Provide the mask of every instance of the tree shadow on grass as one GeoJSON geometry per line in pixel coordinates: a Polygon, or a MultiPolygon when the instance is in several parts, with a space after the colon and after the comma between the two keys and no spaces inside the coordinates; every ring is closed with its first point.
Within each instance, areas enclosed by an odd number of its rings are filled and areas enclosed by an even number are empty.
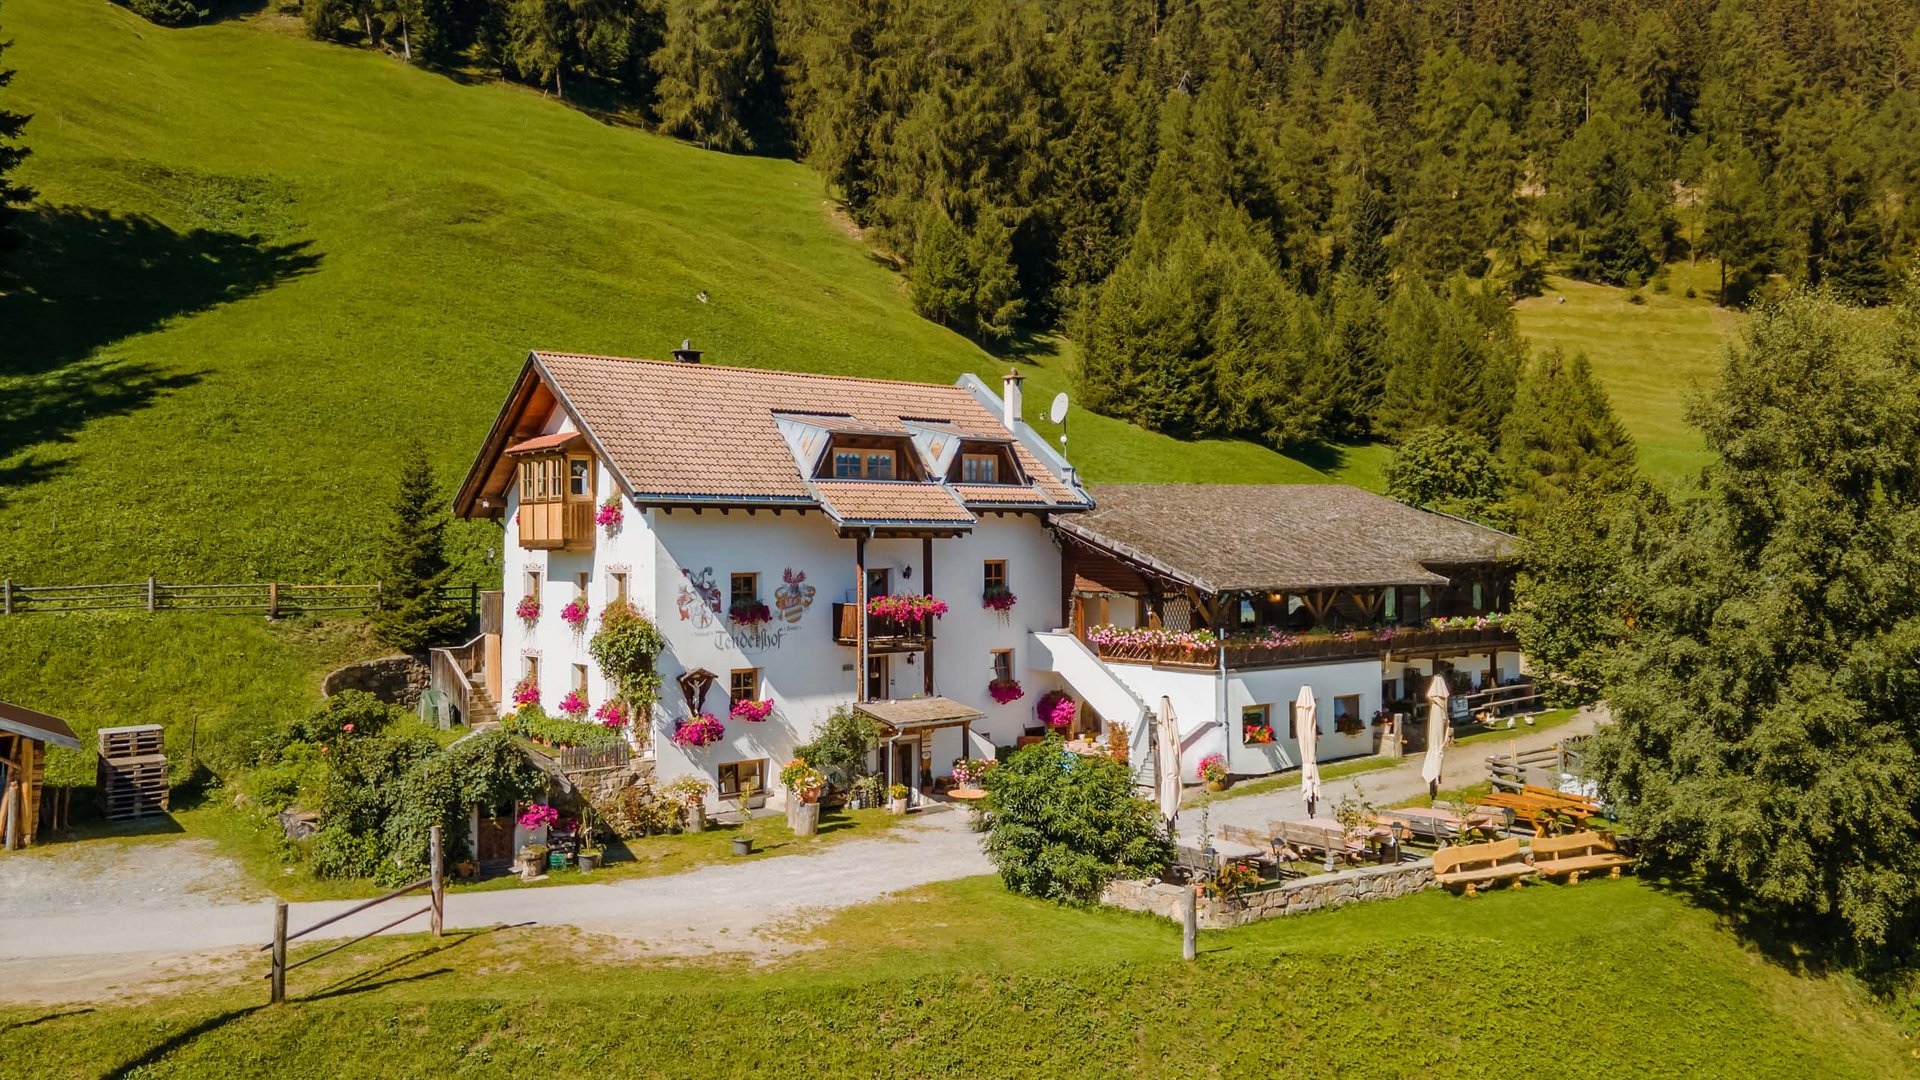
{"type": "MultiPolygon", "coordinates": [[[[97,354],[101,348],[174,319],[243,298],[315,268],[321,259],[303,242],[273,244],[258,236],[201,229],[181,233],[150,217],[69,206],[42,206],[18,218],[23,239],[15,260],[18,271],[0,294],[0,327],[5,329],[0,354],[0,463],[48,443],[69,442],[88,421],[143,409],[164,395],[197,384],[205,372],[165,372],[152,365],[97,354]]],[[[61,463],[25,458],[0,466],[0,492],[52,479],[61,463]]]]}
{"type": "Polygon", "coordinates": [[[262,1004],[226,1011],[209,1017],[168,1037],[134,1058],[102,1074],[114,1080],[119,1080],[144,1074],[146,1068],[159,1062],[175,1051],[197,1039],[232,1022],[244,1019],[269,1006],[262,1004]]]}

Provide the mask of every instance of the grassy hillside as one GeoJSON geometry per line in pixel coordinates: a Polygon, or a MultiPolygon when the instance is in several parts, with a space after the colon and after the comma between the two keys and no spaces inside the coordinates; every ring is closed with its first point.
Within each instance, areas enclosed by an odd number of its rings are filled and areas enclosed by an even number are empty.
{"type": "Polygon", "coordinates": [[[0,1010],[0,1054],[24,1075],[45,1076],[425,1076],[1139,1076],[1476,1077],[1493,1075],[1885,1078],[1911,1075],[1911,1044],[1866,997],[1839,980],[1796,976],[1749,953],[1705,914],[1634,881],[1530,888],[1469,901],[1434,893],[1202,935],[1200,960],[1182,964],[1172,924],[1111,911],[1074,911],[1011,896],[989,877],[935,886],[843,914],[807,937],[823,947],[763,968],[730,961],[667,966],[575,934],[515,929],[367,944],[292,973],[290,1006],[265,1008],[256,964],[137,1005],[0,1010]]]}
{"type": "MultiPolygon", "coordinates": [[[[793,162],[715,154],[590,118],[519,86],[459,83],[379,55],[310,42],[257,20],[166,31],[109,4],[8,0],[4,13],[18,107],[34,114],[25,179],[43,193],[29,221],[28,289],[0,299],[0,321],[12,336],[0,381],[0,563],[15,580],[112,580],[154,574],[322,578],[359,569],[368,553],[368,519],[389,481],[391,450],[417,433],[448,473],[463,470],[530,346],[657,356],[690,337],[716,362],[947,381],[969,371],[992,377],[1007,364],[912,314],[898,278],[833,219],[818,178],[793,162]]],[[[1081,412],[1071,418],[1074,457],[1093,480],[1313,478],[1308,467],[1245,443],[1186,445],[1081,412]]],[[[1028,385],[1034,414],[1068,381],[1056,356],[1043,353],[1028,385]]]]}
{"type": "MultiPolygon", "coordinates": [[[[1690,396],[1716,379],[1722,346],[1739,328],[1741,316],[1702,298],[1684,298],[1686,267],[1678,266],[1670,293],[1642,290],[1643,305],[1630,302],[1627,290],[1555,277],[1544,295],[1520,301],[1516,311],[1522,331],[1537,348],[1557,347],[1587,353],[1618,414],[1637,441],[1642,468],[1657,478],[1674,482],[1694,474],[1710,457],[1698,431],[1685,424],[1684,411],[1690,396]]],[[[1705,297],[1708,278],[1703,270],[1695,267],[1696,289],[1705,297]]]]}

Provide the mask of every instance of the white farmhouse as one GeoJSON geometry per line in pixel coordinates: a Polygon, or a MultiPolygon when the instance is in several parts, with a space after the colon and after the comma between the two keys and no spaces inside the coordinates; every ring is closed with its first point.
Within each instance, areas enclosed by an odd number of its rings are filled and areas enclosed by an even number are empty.
{"type": "Polygon", "coordinates": [[[704,775],[728,798],[750,779],[760,792],[834,707],[857,703],[886,725],[881,771],[914,789],[926,787],[960,756],[987,757],[1034,724],[1035,699],[1060,682],[1035,666],[1035,632],[1059,625],[1062,563],[1048,522],[1093,506],[1070,469],[1020,417],[1020,375],[1009,372],[1000,398],[971,375],[950,386],[722,367],[684,348],[668,362],[537,352],[529,357],[456,499],[456,513],[504,521],[503,616],[483,674],[491,694],[505,701],[523,683],[552,714],[570,692],[598,707],[613,691],[588,654],[588,642],[604,605],[624,599],[655,620],[668,643],[659,663],[665,689],[653,715],[635,724],[638,748],[655,756],[657,776],[704,775]],[[923,623],[859,617],[871,597],[931,594],[949,605],[943,617],[923,623]],[[720,719],[725,734],[707,746],[676,745],[675,726],[702,712],[720,719]],[[988,691],[995,677],[1020,681],[1023,698],[999,704],[988,691]],[[741,701],[772,703],[766,720],[735,719],[730,706],[741,701]],[[588,608],[584,623],[569,624],[562,612],[577,600],[588,608]],[[619,525],[595,524],[603,506],[618,508],[619,525]],[[986,607],[987,595],[1014,597],[1008,611],[986,607]]]}
{"type": "Polygon", "coordinates": [[[1187,781],[1203,757],[1218,752],[1235,775],[1263,775],[1299,763],[1293,702],[1303,686],[1317,698],[1321,759],[1419,749],[1424,688],[1435,673],[1453,680],[1462,713],[1531,700],[1519,651],[1502,621],[1517,543],[1510,535],[1340,485],[1156,485],[1101,487],[1098,507],[1067,464],[1021,417],[1021,375],[1009,371],[999,397],[972,375],[951,386],[722,367],[683,347],[670,362],[537,352],[530,355],[455,501],[459,515],[504,521],[503,612],[472,667],[497,701],[520,687],[550,713],[606,703],[614,689],[589,657],[588,642],[606,605],[627,600],[655,621],[664,636],[662,701],[632,725],[634,749],[654,757],[656,776],[703,775],[728,799],[749,782],[766,793],[779,768],[835,708],[853,705],[883,725],[876,771],[919,792],[965,757],[983,757],[1042,733],[1035,703],[1056,690],[1078,703],[1069,734],[1101,734],[1120,724],[1141,781],[1152,783],[1155,723],[1177,726],[1187,781]],[[898,620],[869,610],[876,597],[942,599],[942,618],[898,620]],[[673,738],[678,727],[704,712],[725,730],[701,746],[673,738]]]}

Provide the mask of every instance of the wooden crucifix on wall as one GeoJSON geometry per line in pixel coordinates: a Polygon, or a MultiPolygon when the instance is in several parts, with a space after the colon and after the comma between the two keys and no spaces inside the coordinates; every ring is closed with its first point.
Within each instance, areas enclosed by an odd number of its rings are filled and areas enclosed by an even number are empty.
{"type": "Polygon", "coordinates": [[[681,689],[689,714],[696,715],[704,712],[704,701],[706,694],[717,678],[714,673],[703,668],[697,668],[680,676],[677,681],[681,689]]]}

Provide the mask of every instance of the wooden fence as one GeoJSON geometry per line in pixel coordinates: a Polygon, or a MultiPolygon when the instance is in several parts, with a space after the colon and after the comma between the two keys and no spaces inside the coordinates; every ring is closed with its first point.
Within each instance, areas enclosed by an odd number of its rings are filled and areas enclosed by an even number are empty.
{"type": "MultiPolygon", "coordinates": [[[[262,614],[270,618],[294,614],[367,611],[376,607],[380,586],[348,584],[321,585],[280,583],[206,584],[163,583],[150,576],[145,582],[90,585],[26,586],[0,578],[0,615],[119,610],[143,610],[149,612],[168,610],[262,614]]],[[[456,604],[478,612],[481,592],[477,585],[443,587],[440,596],[443,603],[456,604]]]]}

